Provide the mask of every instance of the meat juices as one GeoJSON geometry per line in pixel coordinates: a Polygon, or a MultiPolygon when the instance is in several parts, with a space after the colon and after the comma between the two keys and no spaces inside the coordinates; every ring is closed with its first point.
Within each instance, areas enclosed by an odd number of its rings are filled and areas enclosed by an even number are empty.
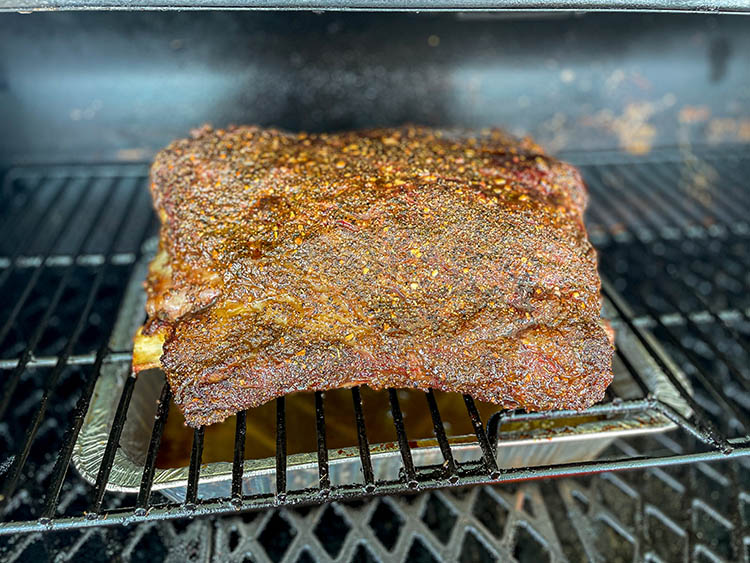
{"type": "Polygon", "coordinates": [[[148,320],[135,338],[134,370],[161,366],[189,426],[209,425],[287,393],[352,386],[434,389],[463,393],[507,407],[531,410],[583,409],[600,400],[612,378],[612,345],[600,315],[601,301],[595,254],[582,223],[587,193],[577,169],[548,156],[530,140],[518,141],[495,129],[478,133],[411,127],[316,135],[296,134],[255,127],[234,127],[221,131],[204,126],[190,138],[175,141],[157,155],[151,171],[151,191],[161,223],[160,248],[146,280],[148,320]]]}

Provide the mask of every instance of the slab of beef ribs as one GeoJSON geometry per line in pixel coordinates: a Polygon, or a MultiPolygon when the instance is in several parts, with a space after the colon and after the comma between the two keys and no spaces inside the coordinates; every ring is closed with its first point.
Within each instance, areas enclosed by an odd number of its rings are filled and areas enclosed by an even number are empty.
{"type": "Polygon", "coordinates": [[[600,400],[612,378],[612,344],[600,316],[601,299],[595,252],[587,239],[582,217],[588,196],[577,169],[548,156],[534,142],[516,140],[497,130],[473,133],[412,127],[317,135],[295,134],[255,127],[235,127],[224,130],[203,127],[187,139],[176,141],[157,155],[151,171],[151,191],[161,224],[160,247],[146,282],[148,320],[135,337],[134,370],[162,367],[189,426],[208,425],[287,393],[355,386],[431,389],[462,393],[507,407],[534,411],[565,408],[582,409],[600,400]]]}

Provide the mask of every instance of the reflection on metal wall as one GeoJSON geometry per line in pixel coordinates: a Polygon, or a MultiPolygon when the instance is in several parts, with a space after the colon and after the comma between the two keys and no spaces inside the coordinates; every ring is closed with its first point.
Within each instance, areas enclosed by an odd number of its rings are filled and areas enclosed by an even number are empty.
{"type": "Polygon", "coordinates": [[[0,123],[5,133],[0,138],[0,160],[144,160],[168,141],[201,124],[256,123],[293,129],[326,130],[417,122],[432,125],[481,127],[500,124],[519,134],[529,133],[553,150],[619,149],[641,154],[658,146],[750,142],[750,69],[748,20],[741,17],[672,16],[599,14],[534,18],[476,15],[225,13],[61,13],[0,15],[0,123]]]}

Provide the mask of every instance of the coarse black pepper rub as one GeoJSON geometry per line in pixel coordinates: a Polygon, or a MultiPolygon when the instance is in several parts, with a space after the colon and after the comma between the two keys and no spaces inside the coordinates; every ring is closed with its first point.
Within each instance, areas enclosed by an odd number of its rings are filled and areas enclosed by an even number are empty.
{"type": "Polygon", "coordinates": [[[160,249],[146,281],[148,321],[135,338],[134,369],[162,366],[189,425],[208,425],[289,392],[366,384],[374,388],[407,387],[460,392],[510,408],[537,410],[586,407],[601,399],[612,378],[612,344],[600,317],[600,286],[595,253],[587,239],[582,217],[588,195],[577,170],[548,156],[530,140],[518,141],[495,129],[474,134],[411,127],[319,135],[295,134],[254,127],[235,127],[220,131],[205,126],[188,139],[178,140],[157,155],[150,174],[153,200],[162,223],[160,249]]]}

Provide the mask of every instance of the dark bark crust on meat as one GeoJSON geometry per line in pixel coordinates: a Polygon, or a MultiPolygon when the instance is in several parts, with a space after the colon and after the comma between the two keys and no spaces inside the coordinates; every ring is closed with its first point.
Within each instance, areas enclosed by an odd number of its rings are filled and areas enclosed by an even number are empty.
{"type": "MultiPolygon", "coordinates": [[[[582,218],[587,195],[578,171],[548,156],[531,141],[517,141],[496,130],[473,134],[411,127],[322,135],[304,135],[251,127],[216,130],[206,127],[157,154],[151,173],[153,199],[162,223],[160,252],[147,281],[149,320],[136,338],[136,349],[156,339],[160,362],[189,425],[210,424],[289,392],[366,384],[374,388],[401,387],[455,391],[507,407],[540,410],[586,407],[601,399],[612,378],[612,347],[600,317],[600,289],[595,253],[587,239],[582,218]]],[[[136,353],[136,370],[150,362],[136,353]]]]}

